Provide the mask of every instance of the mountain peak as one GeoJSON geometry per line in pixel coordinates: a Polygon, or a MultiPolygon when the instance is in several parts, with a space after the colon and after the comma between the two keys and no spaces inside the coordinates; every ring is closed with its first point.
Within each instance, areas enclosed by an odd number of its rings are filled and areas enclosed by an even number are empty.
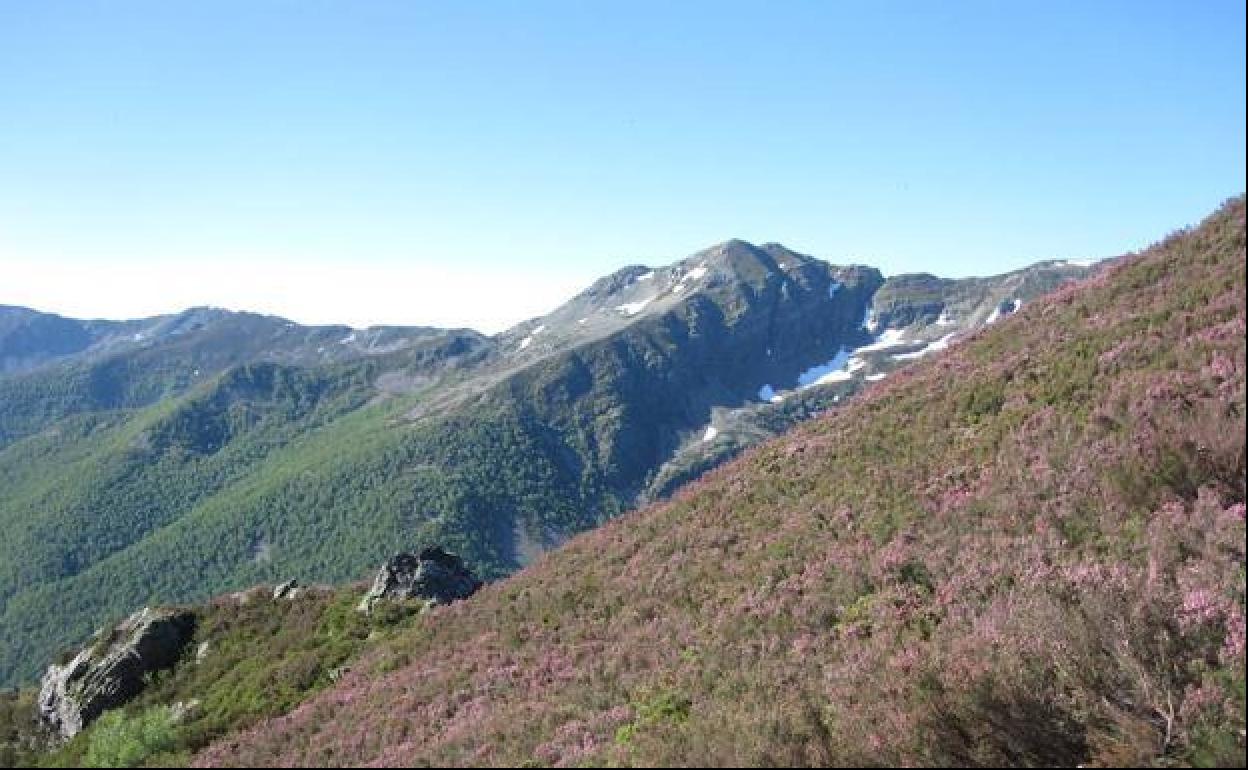
{"type": "Polygon", "coordinates": [[[692,256],[714,259],[718,259],[755,254],[760,251],[759,247],[742,239],[732,238],[717,243],[697,253],[692,256]]]}
{"type": "Polygon", "coordinates": [[[532,358],[610,334],[634,322],[671,312],[698,298],[708,298],[727,315],[736,315],[743,309],[789,285],[787,298],[798,292],[831,296],[831,286],[858,282],[859,276],[790,250],[776,242],[759,246],[735,237],[710,246],[665,266],[654,268],[634,263],[599,279],[575,297],[547,315],[527,320],[498,336],[504,347],[532,358]]]}

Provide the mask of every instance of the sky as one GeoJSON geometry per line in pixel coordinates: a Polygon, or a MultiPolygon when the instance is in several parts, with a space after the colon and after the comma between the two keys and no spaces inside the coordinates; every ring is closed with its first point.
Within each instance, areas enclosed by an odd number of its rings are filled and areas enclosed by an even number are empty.
{"type": "Polygon", "coordinates": [[[896,0],[777,2],[421,2],[245,0],[226,2],[0,0],[0,301],[79,317],[134,318],[202,304],[273,313],[306,323],[467,325],[490,333],[549,310],[600,276],[628,264],[666,264],[727,238],[777,242],[835,263],[868,263],[890,274],[922,270],[955,277],[998,273],[1043,259],[1111,256],[1145,246],[1245,190],[1245,16],[1244,2],[907,2],[896,0]]]}

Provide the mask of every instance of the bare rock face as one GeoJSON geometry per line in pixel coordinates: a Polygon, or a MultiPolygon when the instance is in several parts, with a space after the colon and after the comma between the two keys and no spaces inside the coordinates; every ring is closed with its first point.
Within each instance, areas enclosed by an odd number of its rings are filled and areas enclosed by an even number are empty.
{"type": "Polygon", "coordinates": [[[276,601],[283,599],[292,600],[298,597],[300,590],[298,580],[293,578],[282,583],[275,587],[272,596],[273,600],[276,601]]]}
{"type": "Polygon", "coordinates": [[[421,549],[418,554],[404,553],[397,554],[382,565],[372,587],[357,608],[367,613],[378,599],[420,599],[431,605],[446,604],[472,595],[482,584],[457,555],[448,552],[437,546],[421,549]]]}
{"type": "Polygon", "coordinates": [[[186,611],[143,608],[112,629],[98,633],[95,639],[64,666],[51,665],[43,678],[38,703],[40,718],[65,738],[71,738],[107,710],[123,705],[143,689],[145,674],[173,667],[194,634],[195,622],[193,614],[186,611]]]}

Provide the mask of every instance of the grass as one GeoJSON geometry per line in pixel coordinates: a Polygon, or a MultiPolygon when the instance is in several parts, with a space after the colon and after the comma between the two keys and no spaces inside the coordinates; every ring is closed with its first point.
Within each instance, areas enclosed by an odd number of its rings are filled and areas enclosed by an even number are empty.
{"type": "MultiPolygon", "coordinates": [[[[273,600],[267,587],[220,597],[193,608],[197,618],[196,634],[178,666],[153,678],[141,695],[123,708],[109,712],[66,744],[49,750],[52,744],[26,724],[17,703],[10,712],[0,711],[0,726],[8,718],[11,752],[8,765],[29,764],[57,767],[90,766],[175,766],[188,764],[193,753],[216,739],[287,711],[329,686],[353,666],[361,653],[412,627],[419,609],[415,603],[381,603],[368,616],[354,609],[364,586],[356,585],[342,589],[306,588],[293,600],[273,600]],[[15,750],[20,738],[40,751],[20,753],[15,750]]],[[[33,715],[33,703],[21,701],[27,717],[33,715]]]]}

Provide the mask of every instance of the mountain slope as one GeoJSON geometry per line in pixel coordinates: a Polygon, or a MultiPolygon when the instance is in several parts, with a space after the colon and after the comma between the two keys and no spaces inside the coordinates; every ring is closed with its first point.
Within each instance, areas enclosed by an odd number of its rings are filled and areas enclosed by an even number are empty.
{"type": "Polygon", "coordinates": [[[376,764],[1031,764],[1242,763],[1244,747],[1245,209],[1240,197],[1198,226],[1137,255],[869,388],[863,396],[711,473],[667,502],[617,519],[466,601],[430,613],[412,632],[360,663],[329,691],[283,717],[222,741],[198,758],[205,765],[376,764]]]}
{"type": "Polygon", "coordinates": [[[23,361],[0,370],[0,449],[25,436],[31,435],[66,417],[111,410],[140,408],[187,394],[229,368],[258,362],[272,362],[295,366],[321,366],[414,350],[454,337],[462,346],[481,345],[485,339],[474,331],[378,327],[358,332],[342,326],[304,327],[276,317],[226,311],[213,308],[195,308],[176,315],[121,322],[71,320],[23,309],[0,306],[0,361],[23,361]]]}
{"type": "Polygon", "coordinates": [[[492,338],[461,330],[297,326],[283,319],[209,309],[121,324],[84,348],[0,378],[0,524],[11,535],[0,543],[0,682],[29,681],[56,651],[139,604],[197,600],[267,580],[343,581],[356,578],[396,550],[422,542],[445,542],[487,579],[506,575],[564,539],[670,490],[746,447],[850,395],[865,383],[987,321],[998,310],[1087,271],[1045,264],[996,278],[943,282],[938,292],[918,292],[863,266],[833,266],[775,245],[728,241],[665,268],[630,267],[605,278],[552,313],[492,338]],[[884,292],[898,327],[880,326],[873,304],[884,292]]]}
{"type": "Polygon", "coordinates": [[[925,274],[890,276],[873,295],[864,327],[872,336],[866,345],[821,348],[835,353],[831,361],[808,368],[783,370],[758,391],[759,402],[737,408],[716,408],[706,429],[688,438],[671,458],[661,466],[640,498],[644,502],[664,497],[689,480],[737,455],[740,451],[776,435],[853,395],[869,383],[879,381],[909,362],[938,351],[980,327],[991,324],[1066,283],[1087,276],[1090,263],[1048,262],[991,278],[941,279],[925,274]]]}

